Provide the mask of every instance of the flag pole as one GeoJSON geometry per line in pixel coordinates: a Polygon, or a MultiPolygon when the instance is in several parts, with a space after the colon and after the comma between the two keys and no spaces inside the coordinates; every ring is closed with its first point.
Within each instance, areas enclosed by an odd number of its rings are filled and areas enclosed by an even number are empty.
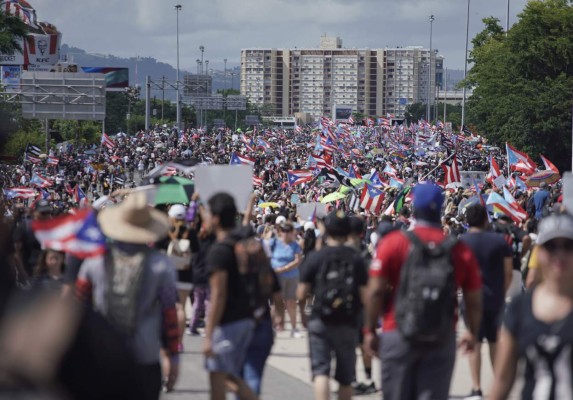
{"type": "Polygon", "coordinates": [[[457,154],[458,153],[454,152],[448,157],[446,159],[439,163],[437,167],[436,167],[423,177],[422,176],[422,180],[426,180],[424,179],[426,178],[439,168],[447,161],[449,160],[457,154]]]}

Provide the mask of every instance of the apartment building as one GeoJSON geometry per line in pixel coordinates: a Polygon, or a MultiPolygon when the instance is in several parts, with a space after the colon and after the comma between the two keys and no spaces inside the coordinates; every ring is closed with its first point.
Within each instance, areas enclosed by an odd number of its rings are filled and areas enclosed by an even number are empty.
{"type": "Polygon", "coordinates": [[[432,70],[433,78],[429,80],[428,62],[429,50],[420,48],[396,49],[344,49],[340,38],[322,36],[320,48],[308,49],[241,49],[241,94],[246,96],[250,102],[257,105],[278,116],[290,116],[296,113],[306,113],[316,117],[331,114],[334,105],[351,106],[355,111],[370,116],[389,114],[403,115],[406,105],[427,100],[427,94],[421,93],[428,88],[428,82],[434,88],[437,74],[441,68],[436,65],[441,58],[433,54],[431,59],[434,64],[432,70]]]}

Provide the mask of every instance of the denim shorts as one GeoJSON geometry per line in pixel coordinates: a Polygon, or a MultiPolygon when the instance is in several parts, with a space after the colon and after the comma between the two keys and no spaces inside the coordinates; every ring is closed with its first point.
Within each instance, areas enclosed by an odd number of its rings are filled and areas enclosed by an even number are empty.
{"type": "Polygon", "coordinates": [[[209,372],[221,372],[240,378],[247,351],[249,346],[254,332],[255,322],[253,319],[243,319],[218,326],[214,329],[212,342],[214,356],[206,358],[205,367],[209,372]]]}

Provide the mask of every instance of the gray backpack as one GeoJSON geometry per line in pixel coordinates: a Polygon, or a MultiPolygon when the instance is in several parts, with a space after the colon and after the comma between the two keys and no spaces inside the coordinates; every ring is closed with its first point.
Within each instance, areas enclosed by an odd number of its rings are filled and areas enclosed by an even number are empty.
{"type": "Polygon", "coordinates": [[[452,249],[457,242],[455,238],[449,237],[439,244],[431,243],[425,244],[411,231],[404,232],[411,242],[409,254],[406,262],[401,269],[399,285],[396,293],[395,316],[398,329],[407,341],[417,344],[436,344],[447,338],[453,331],[453,325],[456,300],[456,286],[451,255],[452,249]]]}

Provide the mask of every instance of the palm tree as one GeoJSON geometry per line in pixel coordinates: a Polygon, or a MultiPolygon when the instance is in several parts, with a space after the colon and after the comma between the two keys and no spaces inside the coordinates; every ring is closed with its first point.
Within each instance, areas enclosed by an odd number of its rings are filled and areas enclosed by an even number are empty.
{"type": "Polygon", "coordinates": [[[22,52],[21,44],[21,39],[25,38],[28,32],[28,26],[23,21],[16,17],[8,15],[4,12],[0,10],[0,53],[7,54],[12,54],[16,52],[22,52]]]}

